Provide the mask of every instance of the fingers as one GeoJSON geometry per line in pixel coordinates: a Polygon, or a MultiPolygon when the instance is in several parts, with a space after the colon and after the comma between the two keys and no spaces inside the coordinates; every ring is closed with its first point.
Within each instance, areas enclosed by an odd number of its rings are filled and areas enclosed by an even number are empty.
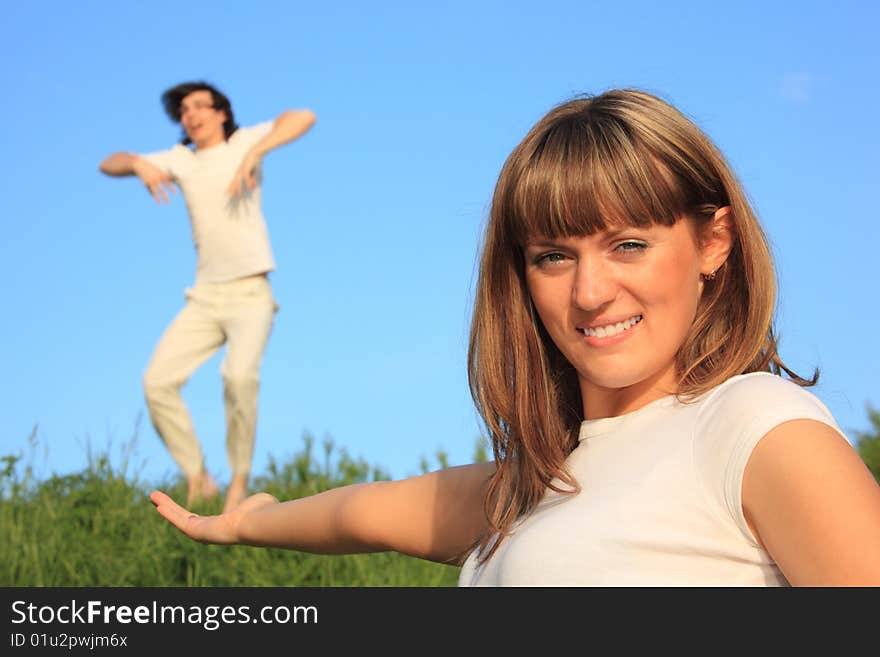
{"type": "Polygon", "coordinates": [[[237,542],[237,532],[236,527],[244,515],[260,508],[278,503],[278,499],[267,493],[259,493],[246,498],[233,512],[217,516],[202,516],[195,514],[178,504],[163,492],[157,490],[150,493],[150,500],[156,508],[159,514],[180,531],[190,538],[199,542],[221,544],[233,544],[237,542]]]}
{"type": "Polygon", "coordinates": [[[183,527],[187,524],[188,519],[196,515],[191,513],[175,502],[167,495],[160,491],[153,491],[150,495],[151,502],[155,505],[158,512],[170,522],[183,531],[183,527]]]}
{"type": "Polygon", "coordinates": [[[242,184],[242,177],[240,172],[236,172],[230,184],[227,189],[227,195],[234,198],[240,195],[242,184]]]}
{"type": "Polygon", "coordinates": [[[173,184],[173,178],[171,174],[154,166],[143,160],[139,160],[136,173],[144,184],[148,191],[154,198],[158,204],[164,203],[170,203],[169,191],[172,194],[176,193],[173,184]]]}
{"type": "Polygon", "coordinates": [[[155,186],[147,186],[147,190],[155,200],[157,204],[161,205],[163,200],[155,186]]]}
{"type": "Polygon", "coordinates": [[[168,496],[158,490],[154,490],[149,496],[150,501],[154,504],[154,506],[158,507],[160,503],[163,498],[167,498],[168,496]]]}
{"type": "Polygon", "coordinates": [[[152,188],[153,195],[157,202],[161,204],[164,200],[165,203],[170,203],[170,199],[167,192],[165,187],[163,186],[161,182],[157,182],[152,188]]]}
{"type": "Polygon", "coordinates": [[[256,173],[259,162],[246,158],[236,172],[227,190],[227,194],[232,197],[236,197],[241,195],[243,186],[250,191],[254,191],[257,183],[256,178],[256,173]]]}
{"type": "Polygon", "coordinates": [[[164,191],[160,186],[156,185],[157,186],[148,187],[148,190],[151,194],[155,200],[157,204],[161,205],[163,203],[170,203],[170,200],[167,195],[164,191]]]}
{"type": "MultiPolygon", "coordinates": [[[[167,495],[160,491],[153,491],[150,495],[151,502],[155,505],[158,512],[176,528],[190,538],[199,542],[215,544],[233,544],[237,543],[235,527],[236,518],[240,519],[240,515],[228,514],[209,516],[201,516],[190,511],[175,502],[167,495]]],[[[260,494],[252,497],[261,497],[257,502],[257,507],[276,501],[270,494],[260,494]]]]}
{"type": "MultiPolygon", "coordinates": [[[[169,182],[160,182],[160,187],[164,185],[164,188],[168,190],[172,194],[176,193],[174,186],[169,182]]],[[[170,203],[170,199],[167,194],[166,195],[163,189],[163,194],[165,194],[166,201],[170,203]]]]}
{"type": "Polygon", "coordinates": [[[145,181],[145,185],[158,204],[165,203],[170,203],[169,192],[174,195],[176,191],[170,181],[170,177],[164,175],[163,177],[147,181],[145,181]]]}
{"type": "Polygon", "coordinates": [[[201,528],[208,519],[190,512],[175,502],[167,495],[159,491],[152,491],[150,499],[160,514],[181,532],[194,539],[200,541],[205,539],[201,528]]]}
{"type": "Polygon", "coordinates": [[[244,170],[240,169],[235,175],[227,190],[227,194],[232,197],[237,197],[241,195],[245,186],[250,192],[256,187],[256,181],[253,174],[253,169],[249,174],[244,170]]]}

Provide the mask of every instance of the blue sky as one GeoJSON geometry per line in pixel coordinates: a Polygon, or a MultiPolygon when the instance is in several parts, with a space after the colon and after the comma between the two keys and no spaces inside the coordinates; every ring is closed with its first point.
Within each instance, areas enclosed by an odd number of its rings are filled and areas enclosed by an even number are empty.
{"type": "MultiPolygon", "coordinates": [[[[301,448],[303,431],[325,437],[397,477],[417,472],[420,458],[443,448],[453,464],[468,462],[481,429],[466,388],[466,345],[479,240],[495,179],[507,154],[545,110],[574,94],[635,86],[660,94],[693,118],[727,154],[771,237],[780,277],[779,327],[785,361],[801,372],[820,366],[822,382],[815,390],[850,436],[868,427],[866,403],[880,407],[876,247],[880,242],[875,199],[878,181],[876,109],[880,103],[880,55],[875,36],[880,10],[870,2],[806,3],[598,2],[575,2],[299,3],[134,2],[18,3],[6,7],[0,41],[3,141],[0,184],[6,205],[0,253],[5,268],[0,346],[5,375],[0,381],[3,416],[0,455],[27,451],[27,438],[36,424],[41,472],[71,472],[86,463],[86,444],[116,452],[141,420],[136,454],[142,476],[156,479],[177,470],[147,421],[139,380],[158,337],[183,303],[183,290],[192,280],[195,259],[182,200],[158,208],[135,179],[109,179],[97,173],[99,160],[115,150],[150,151],[172,146],[179,132],[161,113],[159,93],[183,79],[209,79],[228,93],[242,125],[270,119],[286,108],[309,107],[319,122],[303,139],[266,157],[264,206],[278,266],[272,280],[281,307],[264,362],[254,471],[301,448]]],[[[199,371],[184,389],[211,471],[227,480],[219,355],[199,371]]]]}

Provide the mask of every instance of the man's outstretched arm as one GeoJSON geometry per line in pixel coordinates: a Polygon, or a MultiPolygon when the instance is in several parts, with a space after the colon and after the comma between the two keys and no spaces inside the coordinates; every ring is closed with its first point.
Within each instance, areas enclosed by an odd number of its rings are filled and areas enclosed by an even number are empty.
{"type": "Polygon", "coordinates": [[[271,131],[251,148],[242,161],[228,188],[227,193],[231,196],[236,196],[241,193],[243,185],[250,191],[256,186],[255,171],[266,154],[271,151],[300,137],[310,130],[316,121],[316,116],[311,110],[301,109],[285,111],[276,118],[271,131]]]}

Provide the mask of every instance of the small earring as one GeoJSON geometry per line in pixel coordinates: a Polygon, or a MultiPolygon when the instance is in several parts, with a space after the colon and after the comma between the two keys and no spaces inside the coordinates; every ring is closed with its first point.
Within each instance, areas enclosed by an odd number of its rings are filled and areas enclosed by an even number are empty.
{"type": "Polygon", "coordinates": [[[703,279],[707,281],[714,280],[716,276],[717,270],[717,269],[707,274],[703,274],[703,279]]]}

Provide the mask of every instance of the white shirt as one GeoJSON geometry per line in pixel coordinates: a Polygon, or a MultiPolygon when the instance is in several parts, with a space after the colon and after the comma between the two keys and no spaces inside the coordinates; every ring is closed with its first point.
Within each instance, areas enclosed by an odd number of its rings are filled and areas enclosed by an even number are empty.
{"type": "Polygon", "coordinates": [[[196,282],[223,282],[274,270],[275,264],[261,207],[262,167],[256,173],[256,187],[236,198],[228,197],[226,190],[248,150],[270,132],[274,122],[270,121],[236,130],[227,141],[206,149],[194,150],[179,144],[169,150],[146,154],[144,158],[169,173],[181,189],[190,217],[193,241],[197,252],[196,282]]]}
{"type": "Polygon", "coordinates": [[[520,521],[488,562],[477,567],[475,551],[466,559],[459,577],[459,586],[787,586],[785,577],[751,532],[743,515],[741,492],[743,474],[750,454],[760,439],[776,426],[791,419],[806,418],[822,421],[840,431],[827,408],[810,392],[769,372],[736,376],[687,405],[678,402],[674,396],[662,398],[626,415],[582,422],[578,445],[565,462],[583,489],[576,496],[549,491],[534,511],[520,521]]]}

